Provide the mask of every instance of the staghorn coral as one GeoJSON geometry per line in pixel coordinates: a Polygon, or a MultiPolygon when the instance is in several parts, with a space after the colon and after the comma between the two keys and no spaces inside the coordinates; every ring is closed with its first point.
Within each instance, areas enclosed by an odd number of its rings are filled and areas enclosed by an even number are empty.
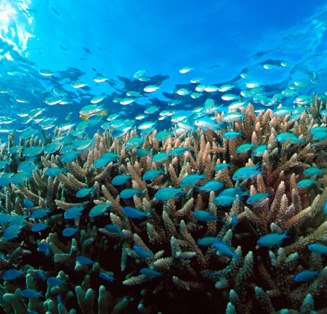
{"type": "MultiPolygon", "coordinates": [[[[252,106],[242,109],[243,121],[232,122],[223,130],[194,131],[180,136],[171,136],[163,142],[154,139],[156,132],[147,135],[142,147],[155,153],[170,153],[173,148],[184,147],[185,152],[162,162],[153,162],[151,156],[137,157],[134,149],[125,148],[126,141],[137,135],[135,130],[119,139],[111,137],[108,131],[94,135],[94,142],[80,153],[73,161],[63,162],[60,150],[50,154],[43,153],[36,156],[38,167],[33,170],[32,176],[22,182],[5,184],[1,191],[2,198],[1,212],[12,217],[23,216],[23,221],[15,238],[5,239],[5,231],[10,225],[10,221],[1,224],[2,237],[0,241],[1,259],[1,274],[12,267],[24,273],[14,280],[2,280],[0,288],[0,302],[6,312],[25,313],[32,310],[41,313],[123,313],[129,312],[154,313],[191,312],[228,313],[282,312],[287,308],[292,313],[308,313],[314,309],[319,313],[327,311],[327,278],[326,257],[308,250],[308,246],[315,242],[326,243],[327,222],[323,208],[327,198],[327,178],[325,174],[316,177],[314,185],[303,188],[296,184],[305,178],[303,171],[313,165],[322,168],[327,166],[324,141],[313,142],[310,130],[322,122],[318,112],[327,105],[315,98],[311,108],[295,122],[290,120],[290,116],[278,117],[269,109],[256,115],[252,106]],[[185,188],[174,198],[162,201],[155,197],[156,191],[168,187],[179,188],[180,181],[190,174],[205,174],[204,183],[213,180],[221,181],[225,188],[239,188],[250,193],[237,198],[228,206],[217,205],[214,200],[218,193],[201,191],[194,185],[185,188]],[[288,230],[287,237],[280,245],[270,248],[256,246],[258,239],[270,233],[282,233],[288,230]],[[212,237],[224,242],[232,248],[235,255],[218,254],[214,245],[200,246],[197,241],[206,237],[212,237]],[[252,143],[258,146],[266,144],[267,148],[262,156],[255,156],[251,150],[243,155],[235,152],[242,143],[252,143]],[[234,173],[243,167],[253,167],[260,164],[260,173],[245,180],[233,180],[234,173]],[[320,271],[318,276],[307,282],[295,282],[293,277],[305,269],[320,271]],[[100,168],[92,167],[93,163],[109,152],[117,154],[117,158],[100,168]],[[150,169],[163,169],[163,174],[150,181],[144,181],[141,176],[150,169]],[[198,221],[192,214],[201,210],[210,213],[220,220],[198,221]],[[146,216],[140,220],[129,218],[124,211],[123,207],[133,207],[146,216]],[[131,175],[131,180],[122,186],[115,186],[110,182],[118,174],[131,175]],[[96,204],[110,204],[109,208],[99,216],[90,217],[89,213],[96,204]],[[269,192],[270,196],[255,204],[246,204],[249,195],[269,192]],[[27,299],[21,295],[24,288],[40,292],[45,298],[27,299]],[[65,219],[65,213],[81,203],[83,207],[81,214],[71,219],[65,219]],[[126,188],[139,189],[139,193],[128,199],[119,198],[120,192],[126,188]],[[294,134],[299,141],[276,141],[277,135],[288,132],[294,134]],[[46,177],[45,172],[49,167],[66,168],[66,172],[60,173],[54,177],[46,177]],[[229,130],[242,131],[244,136],[226,140],[221,136],[229,130]],[[49,212],[45,218],[32,218],[31,213],[42,208],[48,208],[49,212]],[[93,192],[80,199],[76,197],[76,192],[85,187],[93,187],[93,192]],[[67,227],[77,228],[78,232],[72,237],[64,237],[62,231],[67,227]],[[47,229],[37,232],[30,230],[38,222],[46,223],[47,229]],[[59,286],[48,281],[52,276],[66,283],[59,286]],[[213,167],[230,162],[230,167],[215,171],[213,167]],[[49,246],[49,252],[40,251],[40,243],[49,246]],[[26,206],[24,200],[32,201],[34,206],[26,206]],[[140,248],[141,253],[136,252],[135,245],[140,248]],[[88,258],[86,262],[77,257],[88,258]]],[[[5,171],[14,173],[22,162],[27,159],[22,150],[14,154],[2,154],[1,158],[8,161],[5,171]]],[[[43,144],[38,138],[20,139],[20,147],[46,146],[62,133],[56,129],[52,138],[47,136],[43,144]]],[[[220,124],[223,114],[216,113],[216,121],[220,124]]],[[[14,135],[10,135],[9,146],[13,144],[14,135]]]]}

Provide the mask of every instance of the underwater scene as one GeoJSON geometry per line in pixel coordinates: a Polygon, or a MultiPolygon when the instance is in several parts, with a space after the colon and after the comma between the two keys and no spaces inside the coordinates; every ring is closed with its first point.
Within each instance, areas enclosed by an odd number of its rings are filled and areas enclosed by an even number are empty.
{"type": "Polygon", "coordinates": [[[321,0],[301,1],[221,0],[217,1],[101,0],[0,0],[0,313],[77,314],[108,313],[175,314],[191,313],[262,314],[327,313],[327,3],[321,0]]]}

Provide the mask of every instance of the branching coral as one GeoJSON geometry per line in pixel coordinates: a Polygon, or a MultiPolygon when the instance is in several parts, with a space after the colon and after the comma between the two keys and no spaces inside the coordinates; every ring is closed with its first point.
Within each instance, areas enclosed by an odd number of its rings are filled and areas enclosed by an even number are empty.
{"type": "MultiPolygon", "coordinates": [[[[38,154],[33,162],[40,166],[32,171],[32,176],[22,182],[2,184],[1,228],[4,237],[0,240],[2,274],[12,268],[22,271],[22,275],[12,280],[2,279],[0,302],[6,312],[26,313],[31,310],[40,313],[120,313],[129,312],[156,313],[191,312],[226,313],[284,312],[286,308],[292,313],[308,313],[314,309],[320,313],[327,312],[327,281],[326,256],[309,250],[308,246],[316,242],[325,243],[327,227],[324,206],[327,199],[327,179],[324,173],[315,176],[308,186],[303,171],[311,166],[327,168],[325,141],[313,141],[312,129],[322,123],[318,112],[325,104],[316,99],[311,108],[296,121],[292,121],[289,115],[278,117],[269,109],[256,114],[252,105],[242,109],[243,120],[229,123],[223,130],[194,131],[180,136],[170,136],[164,141],[155,140],[156,131],[146,136],[142,148],[146,150],[152,149],[152,155],[137,156],[136,149],[124,147],[126,142],[137,135],[135,130],[119,139],[111,137],[109,132],[95,134],[92,146],[79,150],[77,158],[65,163],[59,150],[50,154],[38,154]],[[202,191],[197,187],[213,180],[223,182],[224,190],[238,191],[229,204],[220,203],[218,190],[202,191]],[[270,234],[285,234],[284,240],[268,247],[259,245],[258,240],[270,234]],[[205,180],[181,188],[181,180],[191,174],[204,174],[205,180]],[[303,282],[294,281],[295,276],[307,268],[320,273],[315,277],[303,282]],[[256,147],[267,145],[261,154],[255,154],[253,149],[243,153],[236,153],[237,148],[244,143],[252,144],[256,147]],[[167,188],[178,188],[176,194],[161,200],[156,193],[167,188]],[[122,185],[112,185],[112,179],[117,175],[130,175],[130,180],[122,185]],[[144,172],[154,169],[164,170],[157,177],[147,181],[143,179],[144,172]],[[43,297],[27,299],[22,291],[28,289],[40,292],[43,297]],[[6,231],[11,225],[20,225],[17,234],[6,239],[6,231]],[[117,154],[100,167],[94,167],[95,162],[104,158],[107,153],[117,154]],[[100,204],[109,205],[98,215],[90,215],[91,208],[100,204]],[[50,209],[45,217],[34,219],[32,213],[41,208],[50,209]],[[246,200],[259,193],[269,193],[258,202],[250,203],[246,200]],[[230,130],[242,132],[242,136],[226,139],[223,135],[230,130]],[[45,175],[48,168],[66,169],[53,177],[45,175]],[[156,153],[167,154],[167,159],[159,163],[151,160],[156,153]],[[32,226],[40,222],[45,223],[48,228],[32,233],[32,226]],[[137,192],[129,198],[121,198],[121,192],[127,188],[137,192]],[[76,233],[69,237],[63,236],[63,230],[68,227],[76,229],[76,233]],[[76,191],[93,187],[83,198],[76,197],[76,191]],[[234,174],[242,168],[251,176],[239,178],[234,174]],[[211,215],[200,219],[193,213],[201,211],[211,215]],[[21,222],[11,222],[16,217],[23,217],[21,222]],[[33,202],[32,206],[26,206],[26,200],[33,202]],[[178,153],[173,148],[186,148],[178,153]],[[77,215],[66,219],[73,213],[76,208],[77,215]]],[[[15,173],[20,164],[28,158],[21,152],[13,154],[2,154],[1,158],[8,161],[5,171],[15,173]]],[[[23,148],[42,144],[39,139],[20,140],[23,148]]],[[[44,146],[60,136],[61,132],[56,130],[52,139],[47,137],[44,146]]],[[[221,123],[224,114],[216,113],[216,123],[221,123]]],[[[11,134],[8,147],[14,142],[11,134]]]]}

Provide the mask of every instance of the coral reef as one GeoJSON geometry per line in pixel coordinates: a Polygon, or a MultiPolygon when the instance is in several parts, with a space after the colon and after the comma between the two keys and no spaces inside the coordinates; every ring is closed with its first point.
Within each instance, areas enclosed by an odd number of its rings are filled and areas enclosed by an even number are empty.
{"type": "MultiPolygon", "coordinates": [[[[52,136],[44,134],[42,140],[34,135],[26,139],[20,138],[18,148],[14,149],[14,134],[10,135],[7,148],[3,149],[0,156],[4,171],[0,177],[1,191],[0,219],[2,236],[0,240],[1,268],[0,303],[6,313],[126,313],[257,313],[327,313],[327,256],[308,249],[311,244],[326,243],[327,222],[324,207],[327,198],[327,176],[324,171],[309,177],[302,172],[311,167],[327,168],[326,150],[327,138],[317,136],[317,127],[325,127],[326,119],[318,113],[326,107],[326,103],[315,97],[313,104],[294,119],[290,114],[279,116],[269,109],[255,113],[252,105],[241,109],[242,120],[231,122],[221,129],[190,131],[181,135],[171,135],[163,141],[156,140],[156,131],[146,135],[137,147],[126,146],[126,142],[137,136],[136,129],[119,138],[111,137],[110,132],[96,133],[91,142],[57,129],[52,136]],[[198,188],[211,180],[223,183],[223,189],[202,190],[198,188]],[[295,276],[305,270],[316,271],[316,276],[295,281],[295,276]],[[153,180],[143,180],[144,173],[153,169],[162,170],[153,180]],[[128,180],[120,186],[111,183],[116,175],[129,175],[128,180]],[[269,245],[261,245],[259,240],[272,235],[285,236],[277,241],[270,239],[269,245]],[[190,174],[204,175],[195,182],[181,181],[190,174]],[[267,195],[256,202],[247,202],[249,197],[259,193],[267,195]],[[254,144],[250,149],[238,154],[237,149],[243,144],[254,144]],[[76,152],[76,156],[66,163],[62,159],[68,152],[76,152]],[[151,159],[157,154],[166,154],[167,158],[160,162],[151,159]],[[229,191],[227,204],[218,191],[229,191]],[[57,149],[43,151],[51,145],[63,142],[57,149]],[[139,147],[152,153],[141,155],[136,154],[139,147]],[[229,131],[242,132],[240,136],[226,136],[229,131]],[[21,273],[8,279],[12,268],[21,273]],[[86,188],[85,195],[77,198],[76,193],[86,188]],[[72,227],[74,234],[68,235],[62,232],[72,227]],[[58,173],[49,176],[49,169],[59,169],[58,173]],[[45,216],[35,214],[40,208],[45,210],[45,216]],[[41,148],[33,157],[30,148],[41,148]],[[97,205],[102,205],[96,211],[90,212],[97,205]],[[173,195],[170,188],[179,188],[173,195]],[[159,198],[157,191],[163,191],[159,198]]],[[[216,112],[215,117],[218,125],[224,125],[224,115],[216,112]]]]}

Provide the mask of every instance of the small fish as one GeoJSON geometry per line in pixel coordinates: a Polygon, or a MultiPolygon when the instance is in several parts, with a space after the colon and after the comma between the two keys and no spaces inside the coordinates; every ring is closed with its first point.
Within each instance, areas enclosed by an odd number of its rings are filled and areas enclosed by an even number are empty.
{"type": "Polygon", "coordinates": [[[34,224],[31,228],[31,231],[35,232],[39,232],[44,230],[49,227],[46,224],[42,223],[38,223],[34,224]]]}
{"type": "Polygon", "coordinates": [[[112,276],[110,276],[102,272],[100,272],[99,275],[100,278],[109,282],[112,282],[116,279],[112,276]]]}
{"type": "Polygon", "coordinates": [[[27,199],[25,199],[24,198],[23,203],[26,208],[33,208],[35,206],[34,202],[31,201],[27,199]]]}
{"type": "Polygon", "coordinates": [[[148,181],[153,180],[159,176],[160,175],[164,173],[164,171],[163,170],[159,170],[154,169],[146,171],[142,177],[142,179],[148,181]]]}
{"type": "Polygon", "coordinates": [[[169,159],[169,153],[157,153],[159,154],[155,154],[152,158],[152,161],[155,162],[161,162],[165,161],[169,159]]]}
{"type": "Polygon", "coordinates": [[[197,220],[204,221],[218,220],[218,217],[213,215],[209,212],[207,212],[203,210],[197,210],[192,213],[192,216],[196,218],[197,220]]]}
{"type": "Polygon", "coordinates": [[[316,180],[306,179],[304,179],[300,181],[296,184],[296,187],[301,188],[307,188],[311,186],[316,183],[316,180]]]}
{"type": "Polygon", "coordinates": [[[156,277],[162,275],[162,273],[161,273],[149,268],[142,268],[141,270],[140,268],[140,273],[148,277],[156,277]]]}
{"type": "Polygon", "coordinates": [[[262,246],[268,247],[270,248],[276,246],[276,245],[280,245],[285,238],[289,238],[290,237],[286,235],[287,233],[287,231],[286,230],[283,234],[275,233],[271,233],[263,236],[257,241],[257,245],[262,246]]]}
{"type": "Polygon", "coordinates": [[[269,147],[265,144],[263,145],[259,145],[253,152],[253,156],[260,157],[262,157],[264,153],[268,148],[269,147]]]}
{"type": "Polygon", "coordinates": [[[222,117],[222,121],[225,122],[231,123],[236,121],[240,121],[242,119],[243,115],[243,114],[232,112],[227,114],[222,117]]]}
{"type": "Polygon", "coordinates": [[[62,286],[66,284],[68,283],[64,280],[59,279],[59,278],[54,277],[50,277],[46,280],[52,285],[57,286],[62,286]]]}
{"type": "Polygon", "coordinates": [[[190,174],[183,178],[180,182],[180,186],[185,187],[190,187],[197,184],[197,183],[203,179],[206,179],[205,175],[190,174]]]}
{"type": "Polygon", "coordinates": [[[208,246],[214,243],[217,239],[216,237],[206,237],[199,239],[197,243],[199,244],[197,245],[204,246],[208,246]]]}
{"type": "Polygon", "coordinates": [[[121,234],[121,228],[118,226],[113,224],[109,224],[105,226],[104,229],[108,231],[113,233],[117,233],[121,234]]]}
{"type": "Polygon", "coordinates": [[[236,153],[243,154],[247,153],[252,150],[253,150],[255,146],[256,148],[256,144],[252,144],[246,143],[241,145],[236,149],[236,153]]]}
{"type": "Polygon", "coordinates": [[[239,257],[231,248],[228,244],[222,241],[218,240],[216,240],[213,244],[214,247],[220,255],[226,256],[233,257],[237,259],[239,259],[239,257]]]}
{"type": "Polygon", "coordinates": [[[242,132],[228,131],[226,132],[222,135],[223,140],[224,139],[228,139],[228,140],[236,138],[238,136],[242,136],[242,132]]]}
{"type": "Polygon", "coordinates": [[[65,228],[62,232],[62,235],[65,237],[69,237],[73,236],[77,231],[78,233],[78,228],[74,228],[69,227],[65,228]]]}
{"type": "Polygon", "coordinates": [[[312,251],[313,252],[320,254],[327,254],[327,246],[322,244],[314,243],[316,244],[312,244],[308,246],[308,249],[312,251]]]}
{"type": "Polygon", "coordinates": [[[223,188],[224,186],[225,185],[221,182],[219,181],[209,181],[203,186],[198,188],[199,191],[209,192],[213,191],[217,191],[223,188]]]}
{"type": "Polygon", "coordinates": [[[59,173],[63,172],[66,169],[64,168],[58,168],[54,167],[50,167],[45,170],[44,174],[50,177],[55,177],[59,175],[59,173]]]}
{"type": "Polygon", "coordinates": [[[224,169],[231,166],[229,165],[231,164],[227,164],[221,163],[222,164],[217,164],[214,168],[215,171],[219,171],[224,169]]]}
{"type": "Polygon", "coordinates": [[[50,209],[44,210],[46,209],[38,209],[34,211],[33,211],[31,215],[31,218],[37,219],[41,219],[48,215],[50,209]]]}
{"type": "Polygon", "coordinates": [[[191,150],[189,149],[191,148],[178,147],[176,148],[175,148],[168,153],[170,157],[171,156],[180,156],[187,151],[191,150]]]}
{"type": "Polygon", "coordinates": [[[152,252],[148,252],[143,249],[138,245],[135,244],[133,247],[133,249],[139,256],[143,258],[152,257],[154,256],[152,252]]]}
{"type": "Polygon", "coordinates": [[[76,197],[79,198],[83,198],[91,194],[94,189],[94,187],[90,187],[92,188],[83,188],[79,190],[76,194],[76,197]]]}
{"type": "Polygon", "coordinates": [[[92,166],[97,169],[103,167],[111,162],[115,161],[118,156],[117,154],[113,153],[104,153],[99,159],[94,162],[92,166]]]}
{"type": "Polygon", "coordinates": [[[26,290],[22,290],[21,295],[22,296],[26,298],[34,299],[39,298],[45,298],[41,293],[31,289],[24,289],[26,290]]]}
{"type": "Polygon", "coordinates": [[[24,272],[14,269],[11,269],[7,270],[3,273],[2,278],[3,280],[7,281],[14,280],[24,274],[24,272]]]}
{"type": "Polygon", "coordinates": [[[101,215],[106,211],[108,210],[110,206],[112,206],[111,204],[107,203],[103,204],[99,204],[93,207],[89,213],[89,217],[96,217],[101,215]]]}
{"type": "Polygon", "coordinates": [[[232,224],[234,228],[236,227],[238,222],[237,220],[237,216],[238,215],[234,214],[232,216],[232,224]]]}
{"type": "Polygon", "coordinates": [[[43,242],[42,242],[38,244],[38,246],[37,250],[40,252],[44,253],[46,255],[44,256],[49,256],[50,254],[50,248],[48,244],[43,242]]]}
{"type": "Polygon", "coordinates": [[[140,157],[144,157],[148,155],[151,155],[151,151],[150,150],[138,149],[137,149],[136,153],[135,151],[136,156],[142,158],[140,157]]]}
{"type": "Polygon", "coordinates": [[[89,265],[94,264],[94,261],[90,260],[90,259],[84,256],[78,256],[76,259],[76,261],[83,265],[89,265]]]}
{"type": "Polygon", "coordinates": [[[319,275],[319,272],[317,271],[305,270],[299,273],[295,276],[294,281],[299,282],[304,282],[313,279],[314,277],[319,275]]]}
{"type": "Polygon", "coordinates": [[[126,184],[129,179],[131,179],[131,175],[118,175],[114,177],[111,182],[112,185],[118,186],[126,184]]]}
{"type": "Polygon", "coordinates": [[[325,172],[325,169],[321,169],[316,167],[310,167],[303,171],[303,174],[308,176],[310,177],[321,174],[325,172]]]}
{"type": "Polygon", "coordinates": [[[141,189],[125,189],[120,192],[119,197],[122,199],[127,199],[131,198],[136,194],[144,194],[145,192],[144,190],[143,193],[141,189]]]}
{"type": "Polygon", "coordinates": [[[145,218],[149,218],[152,216],[150,216],[146,213],[139,210],[135,208],[129,207],[123,207],[122,212],[128,217],[132,219],[140,219],[145,218]]]}
{"type": "Polygon", "coordinates": [[[63,155],[61,159],[62,162],[70,162],[74,160],[80,153],[81,152],[75,151],[69,151],[63,155]]]}
{"type": "Polygon", "coordinates": [[[72,207],[65,211],[64,216],[65,219],[74,219],[80,216],[81,216],[82,212],[84,209],[83,205],[81,204],[82,205],[72,207]]]}
{"type": "Polygon", "coordinates": [[[234,201],[236,201],[240,199],[235,196],[223,195],[219,194],[221,195],[219,195],[213,199],[213,203],[217,205],[225,207],[228,206],[232,205],[234,201]]]}
{"type": "Polygon", "coordinates": [[[238,169],[233,175],[233,180],[238,181],[244,181],[255,176],[262,173],[259,171],[260,164],[256,164],[255,166],[251,167],[243,167],[238,169]]]}
{"type": "Polygon", "coordinates": [[[163,188],[157,191],[155,195],[155,198],[161,201],[165,201],[169,200],[169,199],[174,197],[181,193],[184,194],[187,192],[183,191],[183,188],[177,189],[178,188],[174,188],[170,187],[172,188],[163,188]]]}
{"type": "Polygon", "coordinates": [[[144,143],[144,139],[142,138],[137,137],[133,137],[131,138],[124,144],[124,148],[132,149],[137,148],[138,148],[144,143]]]}
{"type": "Polygon", "coordinates": [[[270,193],[268,192],[266,193],[258,193],[254,194],[251,196],[250,196],[246,202],[248,204],[253,205],[261,203],[261,201],[265,198],[270,196],[270,193]]]}

